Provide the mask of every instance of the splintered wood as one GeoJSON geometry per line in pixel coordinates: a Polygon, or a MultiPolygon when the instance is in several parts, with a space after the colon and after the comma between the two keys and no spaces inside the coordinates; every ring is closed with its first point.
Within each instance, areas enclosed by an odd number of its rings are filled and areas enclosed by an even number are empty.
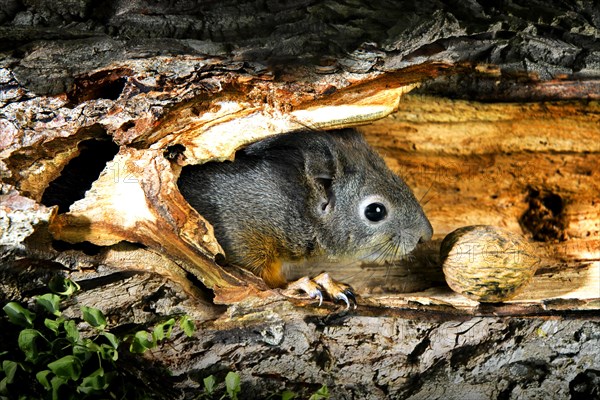
{"type": "MultiPolygon", "coordinates": [[[[215,257],[223,252],[213,236],[212,227],[183,200],[176,183],[182,165],[232,159],[238,149],[249,143],[274,134],[307,128],[316,129],[338,128],[369,122],[388,115],[397,109],[400,97],[426,79],[438,75],[447,68],[446,64],[427,64],[406,69],[403,73],[321,74],[304,67],[275,82],[271,72],[263,67],[251,71],[243,64],[208,58],[183,57],[169,60],[171,79],[160,86],[146,76],[155,67],[151,60],[128,61],[127,68],[118,65],[77,78],[73,91],[52,99],[53,114],[44,120],[31,119],[23,130],[14,129],[1,154],[11,172],[5,181],[28,197],[41,201],[46,188],[68,163],[80,155],[78,145],[87,140],[113,140],[120,150],[106,165],[83,198],[72,204],[67,212],[46,216],[53,239],[71,243],[87,242],[97,246],[112,246],[122,242],[139,243],[163,254],[166,260],[175,260],[178,265],[217,293],[216,301],[230,302],[249,294],[260,295],[265,289],[263,282],[254,282],[242,271],[232,268],[227,271],[215,263],[215,257]],[[107,101],[103,96],[110,89],[114,102],[107,101]],[[192,73],[208,66],[215,68],[210,72],[192,73]],[[87,114],[84,121],[80,117],[84,109],[87,114]]],[[[149,260],[153,271],[167,273],[161,263],[139,250],[141,264],[149,260]]],[[[33,107],[30,103],[10,107],[33,107]]]]}
{"type": "MultiPolygon", "coordinates": [[[[10,130],[1,154],[8,172],[5,182],[19,193],[39,202],[48,184],[59,175],[64,166],[80,154],[78,144],[87,140],[113,140],[120,148],[83,197],[63,213],[41,208],[53,239],[71,243],[88,242],[98,246],[115,246],[122,242],[138,243],[146,248],[127,248],[145,266],[139,268],[165,274],[189,288],[185,274],[173,273],[175,264],[216,292],[216,302],[231,303],[250,296],[267,296],[265,284],[235,268],[224,269],[214,261],[222,251],[209,224],[183,200],[176,183],[182,165],[233,159],[236,151],[249,143],[274,134],[301,129],[330,129],[360,125],[369,142],[383,154],[388,164],[402,176],[422,202],[435,231],[434,239],[394,266],[352,265],[330,265],[326,267],[336,278],[354,285],[373,305],[440,304],[463,309],[477,306],[446,288],[440,266],[439,243],[448,232],[466,225],[494,225],[527,235],[534,243],[542,263],[529,288],[512,301],[529,303],[536,307],[551,298],[578,298],[572,307],[595,308],[600,297],[599,146],[600,107],[597,102],[516,103],[481,103],[406,95],[423,80],[450,72],[447,64],[425,64],[395,72],[358,74],[344,72],[330,75],[304,69],[276,81],[267,69],[244,74],[241,65],[235,74],[217,68],[209,75],[195,76],[187,70],[197,62],[220,64],[219,60],[173,59],[172,69],[195,82],[174,79],[167,86],[169,95],[145,76],[148,65],[132,61],[126,70],[113,65],[108,83],[127,94],[110,103],[96,95],[100,88],[82,78],[72,93],[52,99],[54,119],[30,121],[28,131],[10,130]],[[85,122],[79,118],[84,107],[88,113],[85,122]],[[388,293],[410,293],[389,299],[388,293]]],[[[310,271],[295,271],[291,265],[288,276],[305,275],[310,271]]],[[[7,201],[5,215],[16,216],[7,201]]],[[[115,256],[104,261],[118,268],[115,256]]],[[[34,222],[22,225],[29,233],[34,222]]]]}

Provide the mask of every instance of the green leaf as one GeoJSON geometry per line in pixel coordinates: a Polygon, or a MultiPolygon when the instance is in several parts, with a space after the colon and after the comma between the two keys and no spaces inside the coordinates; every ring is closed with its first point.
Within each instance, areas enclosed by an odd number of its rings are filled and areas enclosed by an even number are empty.
{"type": "Polygon", "coordinates": [[[77,391],[85,394],[89,394],[102,391],[108,387],[108,383],[105,376],[103,368],[99,368],[88,376],[83,378],[82,383],[78,386],[77,391]]]}
{"type": "Polygon", "coordinates": [[[76,356],[80,360],[84,365],[91,357],[97,353],[90,351],[86,343],[92,340],[86,338],[85,340],[74,344],[72,344],[72,355],[76,356]]]}
{"type": "Polygon", "coordinates": [[[51,291],[59,295],[69,297],[73,295],[77,291],[80,289],[80,286],[75,282],[67,278],[59,276],[55,276],[50,280],[48,285],[51,291]]]}
{"type": "Polygon", "coordinates": [[[214,393],[214,389],[216,384],[216,380],[214,376],[212,375],[211,375],[203,379],[204,387],[204,393],[211,395],[214,393]]]}
{"type": "Polygon", "coordinates": [[[59,334],[60,327],[63,323],[65,319],[59,318],[55,320],[47,318],[44,321],[44,325],[53,332],[57,335],[59,334]]]}
{"type": "Polygon", "coordinates": [[[83,315],[83,319],[89,324],[94,327],[100,330],[104,330],[107,324],[106,319],[103,313],[98,309],[90,307],[84,306],[82,304],[81,309],[83,315]]]}
{"type": "Polygon", "coordinates": [[[118,351],[111,346],[106,344],[102,344],[100,347],[99,353],[103,359],[108,360],[117,361],[118,359],[118,351]]]}
{"type": "Polygon", "coordinates": [[[152,337],[154,342],[157,343],[161,341],[165,338],[164,326],[161,324],[155,326],[152,333],[152,337]]]}
{"type": "Polygon", "coordinates": [[[86,349],[91,353],[99,353],[101,350],[101,346],[92,340],[88,338],[84,339],[83,343],[86,349]]]}
{"type": "Polygon", "coordinates": [[[9,302],[2,308],[7,315],[11,323],[28,328],[33,328],[33,321],[35,318],[35,313],[33,313],[23,307],[19,303],[13,302],[9,302]]]}
{"type": "Polygon", "coordinates": [[[36,341],[37,337],[43,337],[39,331],[32,329],[23,329],[19,334],[18,341],[18,345],[21,350],[25,355],[27,360],[31,361],[35,363],[37,361],[38,353],[38,347],[36,341]]]}
{"type": "Polygon", "coordinates": [[[36,303],[42,307],[50,313],[58,317],[62,314],[59,309],[60,307],[60,303],[61,299],[58,295],[51,293],[36,297],[36,303]]]}
{"type": "Polygon", "coordinates": [[[82,369],[82,364],[79,358],[72,355],[68,355],[59,359],[48,364],[48,368],[55,374],[59,377],[67,379],[76,380],[80,377],[82,369]]]}
{"type": "Polygon", "coordinates": [[[156,325],[152,333],[154,342],[158,342],[170,337],[173,327],[175,323],[175,319],[172,318],[167,321],[156,325]],[[164,331],[166,327],[166,332],[164,331]]]}
{"type": "Polygon", "coordinates": [[[185,315],[181,317],[180,322],[180,326],[182,330],[183,330],[187,337],[192,337],[196,329],[194,321],[189,317],[189,316],[185,315]]]}
{"type": "Polygon", "coordinates": [[[74,344],[78,342],[80,338],[80,335],[76,325],[75,321],[71,320],[68,320],[64,322],[64,327],[66,334],[67,339],[72,343],[74,344]]]}
{"type": "Polygon", "coordinates": [[[2,363],[2,369],[6,375],[7,383],[8,384],[12,383],[17,370],[18,365],[16,362],[8,360],[3,360],[2,363]]]}
{"type": "Polygon", "coordinates": [[[51,380],[52,394],[52,400],[62,400],[60,395],[59,392],[60,387],[67,383],[67,380],[63,378],[58,376],[54,376],[51,380]]]}
{"type": "Polygon", "coordinates": [[[326,385],[322,385],[314,394],[310,396],[309,400],[316,400],[329,399],[330,395],[328,389],[326,385]]]}
{"type": "Polygon", "coordinates": [[[51,383],[48,379],[48,375],[52,373],[50,370],[43,370],[36,373],[36,378],[39,383],[48,391],[52,389],[51,383]]]}
{"type": "Polygon", "coordinates": [[[290,400],[295,398],[297,394],[291,391],[287,391],[287,390],[281,393],[281,399],[284,400],[290,400]]]}
{"type": "Polygon", "coordinates": [[[148,339],[148,332],[144,331],[137,331],[134,336],[132,342],[130,346],[130,352],[135,353],[143,353],[147,350],[156,346],[156,343],[148,339]]]}
{"type": "Polygon", "coordinates": [[[116,350],[117,349],[118,349],[119,344],[119,340],[114,334],[107,332],[102,332],[101,335],[105,337],[108,341],[111,347],[116,350]]]}
{"type": "Polygon", "coordinates": [[[237,396],[241,389],[240,377],[238,373],[231,371],[225,376],[225,384],[227,393],[231,400],[237,400],[237,396]]]}
{"type": "Polygon", "coordinates": [[[1,380],[0,381],[0,399],[7,399],[9,398],[2,395],[8,395],[9,393],[7,387],[7,379],[6,377],[1,380]]]}

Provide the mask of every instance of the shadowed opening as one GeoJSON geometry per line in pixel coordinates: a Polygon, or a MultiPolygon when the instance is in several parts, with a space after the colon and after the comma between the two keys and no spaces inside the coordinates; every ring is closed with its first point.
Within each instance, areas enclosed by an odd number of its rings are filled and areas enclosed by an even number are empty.
{"type": "Polygon", "coordinates": [[[46,206],[58,206],[59,213],[66,213],[71,205],[85,196],[85,192],[91,188],[93,182],[97,180],[108,161],[112,160],[119,150],[119,146],[108,139],[91,139],[83,141],[78,145],[79,155],[72,159],[63,169],[60,176],[51,182],[42,195],[41,203],[46,206]]]}

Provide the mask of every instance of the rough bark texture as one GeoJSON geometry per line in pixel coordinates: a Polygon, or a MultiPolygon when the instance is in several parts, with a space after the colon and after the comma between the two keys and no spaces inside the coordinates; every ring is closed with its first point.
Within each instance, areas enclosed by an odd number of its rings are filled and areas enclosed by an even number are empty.
{"type": "Polygon", "coordinates": [[[144,355],[151,363],[127,360],[160,398],[196,398],[204,376],[240,370],[246,397],[265,397],[284,388],[307,393],[327,383],[333,398],[600,398],[600,145],[600,9],[594,1],[426,2],[259,1],[177,2],[0,0],[0,303],[31,300],[54,274],[68,275],[83,286],[76,302],[103,309],[115,331],[133,326],[149,326],[170,315],[186,313],[197,321],[198,332],[189,340],[179,331],[173,341],[144,355]],[[322,129],[360,125],[368,138],[422,199],[435,231],[434,240],[396,267],[328,265],[337,277],[355,285],[361,295],[357,311],[343,312],[331,303],[319,308],[309,300],[287,299],[244,271],[219,266],[213,261],[220,250],[209,225],[182,200],[175,183],[182,165],[232,158],[238,148],[266,136],[305,127],[322,129]],[[439,241],[452,230],[468,224],[493,224],[524,234],[535,244],[540,262],[538,273],[520,297],[506,304],[482,305],[451,292],[445,285],[438,257],[439,241]],[[60,181],[70,167],[84,183],[60,181]]]}
{"type": "MultiPolygon", "coordinates": [[[[516,311],[514,306],[482,306],[469,312],[446,306],[421,305],[416,302],[400,307],[370,307],[362,304],[357,311],[348,313],[335,306],[293,305],[284,300],[250,300],[227,307],[215,307],[198,293],[191,298],[181,287],[162,276],[149,273],[128,273],[104,270],[102,278],[90,277],[88,273],[72,273],[84,288],[74,305],[64,311],[65,315],[76,315],[79,303],[100,307],[115,325],[110,328],[116,332],[124,328],[118,324],[124,321],[142,326],[151,325],[169,316],[188,312],[196,321],[198,330],[191,339],[176,329],[173,339],[158,348],[144,354],[146,363],[125,354],[125,362],[146,373],[147,385],[155,391],[157,398],[195,398],[202,390],[202,378],[214,373],[221,381],[229,370],[241,371],[244,398],[264,398],[285,389],[307,394],[327,383],[335,399],[367,398],[417,399],[498,398],[597,398],[600,361],[597,351],[600,341],[600,319],[596,310],[582,311],[540,309],[537,313],[516,311]]],[[[24,262],[11,267],[29,268],[28,282],[16,282],[14,271],[3,270],[2,281],[5,287],[19,286],[27,293],[33,293],[56,272],[24,262]]],[[[24,297],[13,292],[12,297],[24,297]]]]}

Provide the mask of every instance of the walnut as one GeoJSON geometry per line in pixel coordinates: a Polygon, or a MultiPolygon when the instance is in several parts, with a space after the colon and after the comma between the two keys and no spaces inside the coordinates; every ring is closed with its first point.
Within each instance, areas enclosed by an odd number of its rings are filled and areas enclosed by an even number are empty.
{"type": "Polygon", "coordinates": [[[471,299],[483,302],[501,302],[511,299],[524,287],[534,274],[540,262],[540,258],[536,256],[534,248],[524,237],[516,233],[495,227],[484,225],[475,225],[460,228],[447,235],[442,242],[440,251],[444,274],[447,282],[451,289],[471,299]]]}

